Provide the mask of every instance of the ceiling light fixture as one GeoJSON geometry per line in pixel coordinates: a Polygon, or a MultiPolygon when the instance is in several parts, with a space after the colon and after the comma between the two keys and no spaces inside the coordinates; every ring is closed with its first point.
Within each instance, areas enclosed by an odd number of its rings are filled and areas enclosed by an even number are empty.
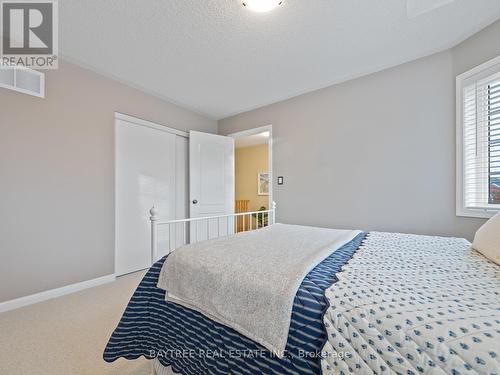
{"type": "Polygon", "coordinates": [[[243,5],[247,7],[251,10],[257,12],[267,12],[272,10],[282,4],[283,0],[245,0],[244,2],[243,0],[243,5]]]}

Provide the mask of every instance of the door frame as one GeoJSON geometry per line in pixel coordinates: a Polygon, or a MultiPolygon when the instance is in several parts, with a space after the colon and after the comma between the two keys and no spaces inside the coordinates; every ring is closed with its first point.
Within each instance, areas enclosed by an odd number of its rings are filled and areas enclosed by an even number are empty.
{"type": "Polygon", "coordinates": [[[189,139],[189,133],[185,131],[177,129],[164,125],[146,120],[133,116],[125,114],[118,112],[114,112],[114,119],[116,124],[116,120],[121,120],[129,122],[138,125],[149,127],[153,129],[175,134],[189,139]]]}
{"type": "MultiPolygon", "coordinates": [[[[122,120],[131,123],[135,125],[142,126],[165,132],[180,136],[189,139],[189,133],[185,131],[177,129],[156,123],[133,116],[114,111],[113,136],[113,143],[114,151],[113,170],[114,168],[113,181],[114,208],[113,212],[114,214],[113,218],[114,220],[114,262],[114,274],[117,275],[117,266],[116,262],[118,249],[117,244],[118,227],[117,226],[117,196],[116,192],[117,186],[117,147],[116,138],[117,120],[122,120]]],[[[122,274],[115,277],[123,276],[122,274]]]]}
{"type": "Polygon", "coordinates": [[[261,132],[269,131],[268,148],[268,159],[269,179],[270,183],[269,190],[269,198],[268,209],[271,209],[273,201],[274,201],[273,196],[274,177],[273,170],[273,135],[272,124],[267,125],[241,131],[229,134],[227,136],[235,139],[244,138],[253,135],[263,133],[261,132]]]}

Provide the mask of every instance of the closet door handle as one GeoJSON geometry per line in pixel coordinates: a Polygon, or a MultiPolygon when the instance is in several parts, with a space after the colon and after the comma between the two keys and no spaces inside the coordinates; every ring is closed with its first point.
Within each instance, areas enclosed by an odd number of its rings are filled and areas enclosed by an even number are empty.
{"type": "Polygon", "coordinates": [[[198,200],[194,199],[192,202],[193,204],[197,204],[198,202],[198,200]]]}

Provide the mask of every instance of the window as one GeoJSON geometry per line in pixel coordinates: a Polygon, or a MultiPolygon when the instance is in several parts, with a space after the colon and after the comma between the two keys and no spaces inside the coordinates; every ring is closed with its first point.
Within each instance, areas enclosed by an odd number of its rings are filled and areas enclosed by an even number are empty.
{"type": "Polygon", "coordinates": [[[499,57],[457,77],[457,215],[461,216],[484,217],[489,217],[500,210],[500,57],[499,57]]]}

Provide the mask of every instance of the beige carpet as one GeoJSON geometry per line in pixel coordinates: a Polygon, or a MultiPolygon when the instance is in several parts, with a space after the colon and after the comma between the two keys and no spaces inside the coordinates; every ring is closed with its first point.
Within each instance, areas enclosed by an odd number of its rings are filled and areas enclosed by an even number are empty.
{"type": "Polygon", "coordinates": [[[144,273],[140,272],[118,278],[115,282],[19,309],[0,314],[0,375],[78,375],[82,374],[97,375],[149,375],[151,371],[151,363],[143,358],[133,361],[119,360],[111,364],[106,363],[102,358],[103,350],[112,331],[116,326],[126,305],[144,273]]]}

